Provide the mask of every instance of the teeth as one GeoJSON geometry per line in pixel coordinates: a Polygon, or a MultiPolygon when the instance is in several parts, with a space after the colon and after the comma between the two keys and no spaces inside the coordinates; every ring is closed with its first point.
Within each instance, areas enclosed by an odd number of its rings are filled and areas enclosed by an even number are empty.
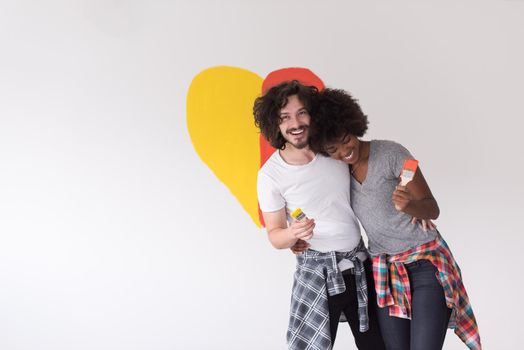
{"type": "Polygon", "coordinates": [[[302,133],[303,133],[304,129],[299,129],[301,130],[293,131],[289,132],[293,135],[298,135],[302,133]]]}
{"type": "Polygon", "coordinates": [[[344,159],[350,159],[353,153],[353,150],[348,156],[344,157],[344,159]]]}

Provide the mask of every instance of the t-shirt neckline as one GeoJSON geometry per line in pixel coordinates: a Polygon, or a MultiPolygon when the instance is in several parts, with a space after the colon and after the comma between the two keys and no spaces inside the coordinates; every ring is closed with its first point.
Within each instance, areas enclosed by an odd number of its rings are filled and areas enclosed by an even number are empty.
{"type": "Polygon", "coordinates": [[[296,165],[294,164],[287,163],[283,158],[280,153],[280,150],[276,150],[275,152],[277,153],[277,158],[282,165],[287,167],[296,169],[304,167],[307,167],[315,163],[319,156],[319,155],[320,154],[316,153],[314,158],[309,162],[305,164],[296,165]]]}
{"type": "Polygon", "coordinates": [[[370,140],[370,147],[368,160],[368,164],[366,176],[361,184],[350,172],[350,175],[352,183],[352,184],[356,184],[358,188],[362,191],[366,185],[369,181],[367,180],[371,177],[369,175],[373,173],[369,170],[372,170],[372,166],[374,163],[374,158],[373,145],[375,144],[374,140],[370,140]]]}

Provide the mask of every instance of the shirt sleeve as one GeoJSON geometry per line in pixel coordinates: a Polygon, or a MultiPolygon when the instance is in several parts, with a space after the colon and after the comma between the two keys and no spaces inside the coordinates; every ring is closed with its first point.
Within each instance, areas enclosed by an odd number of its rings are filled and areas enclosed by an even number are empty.
{"type": "Polygon", "coordinates": [[[402,170],[405,160],[410,159],[415,159],[411,153],[403,146],[395,142],[390,142],[389,146],[388,159],[390,167],[390,175],[394,178],[398,178],[402,170]]]}
{"type": "Polygon", "coordinates": [[[273,212],[282,209],[285,205],[285,201],[275,183],[270,177],[263,173],[259,173],[257,181],[257,192],[259,205],[262,212],[273,212]]]}

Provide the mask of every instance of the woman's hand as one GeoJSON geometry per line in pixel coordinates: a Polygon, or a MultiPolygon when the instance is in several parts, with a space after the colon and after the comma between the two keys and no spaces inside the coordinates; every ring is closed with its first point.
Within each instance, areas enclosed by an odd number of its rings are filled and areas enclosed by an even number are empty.
{"type": "Polygon", "coordinates": [[[290,248],[292,252],[296,255],[298,255],[302,253],[310,247],[310,244],[304,240],[299,239],[294,245],[290,248]]]}
{"type": "Polygon", "coordinates": [[[423,219],[436,219],[439,215],[439,210],[438,205],[431,192],[421,172],[420,167],[418,167],[412,180],[405,186],[397,185],[392,195],[392,200],[396,210],[401,211],[411,216],[423,219]]]}
{"type": "Polygon", "coordinates": [[[396,210],[400,211],[404,211],[409,205],[414,198],[406,186],[397,185],[395,190],[392,195],[392,199],[396,210]]]}
{"type": "Polygon", "coordinates": [[[431,221],[433,220],[426,219],[419,219],[415,217],[412,217],[411,224],[415,224],[420,220],[420,225],[421,225],[424,232],[428,231],[429,230],[431,231],[436,229],[437,226],[431,221]]]}

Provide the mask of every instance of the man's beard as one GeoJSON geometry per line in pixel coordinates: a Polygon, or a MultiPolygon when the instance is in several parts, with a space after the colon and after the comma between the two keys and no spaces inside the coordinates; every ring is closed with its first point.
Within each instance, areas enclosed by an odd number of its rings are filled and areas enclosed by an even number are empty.
{"type": "MultiPolygon", "coordinates": [[[[288,143],[297,149],[302,149],[306,148],[309,144],[309,135],[305,135],[307,136],[304,141],[294,142],[290,141],[292,140],[286,139],[287,143],[288,143]]],[[[293,137],[293,133],[292,135],[291,132],[303,129],[304,134],[309,132],[309,126],[307,125],[302,125],[299,127],[286,130],[286,134],[291,135],[289,136],[293,137]]]]}
{"type": "Polygon", "coordinates": [[[309,144],[308,140],[298,143],[292,143],[288,141],[288,143],[290,143],[293,147],[297,149],[301,149],[306,148],[309,144]]]}

